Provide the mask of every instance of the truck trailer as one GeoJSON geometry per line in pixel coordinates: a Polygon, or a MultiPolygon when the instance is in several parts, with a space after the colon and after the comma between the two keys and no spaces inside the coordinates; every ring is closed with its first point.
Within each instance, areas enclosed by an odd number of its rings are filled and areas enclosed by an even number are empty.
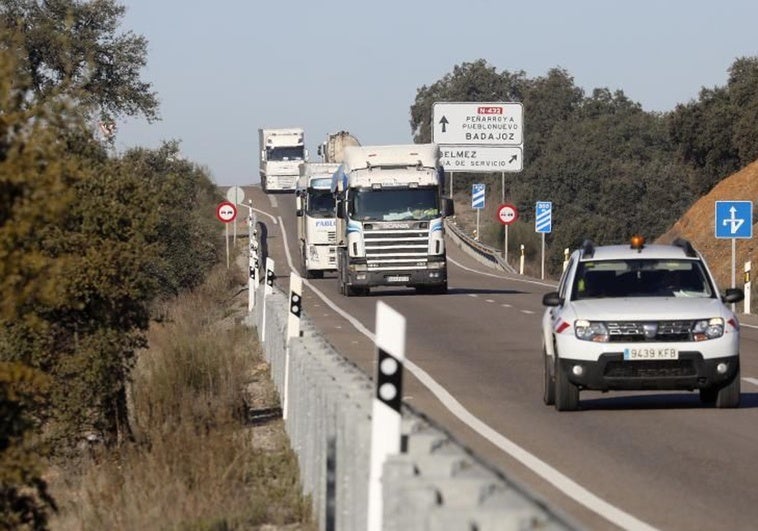
{"type": "Polygon", "coordinates": [[[331,189],[336,201],[337,231],[337,264],[340,293],[347,296],[367,295],[372,287],[387,286],[402,286],[415,288],[419,293],[445,293],[447,289],[447,272],[444,218],[453,214],[453,200],[443,196],[444,171],[439,162],[439,148],[435,143],[381,146],[348,146],[344,148],[343,161],[332,177],[331,189]]]}
{"type": "Polygon", "coordinates": [[[332,175],[340,165],[334,163],[301,163],[296,192],[296,210],[302,274],[306,278],[322,278],[326,271],[336,271],[336,233],[335,200],[331,190],[332,175]]]}
{"type": "Polygon", "coordinates": [[[291,128],[269,129],[259,129],[260,166],[259,170],[261,186],[264,192],[277,191],[291,191],[295,190],[299,172],[299,165],[307,160],[307,153],[304,142],[304,130],[300,128],[291,128]]]}
{"type": "Polygon", "coordinates": [[[348,146],[360,146],[358,139],[347,131],[342,130],[336,133],[329,133],[325,142],[318,146],[318,153],[321,157],[323,162],[330,163],[339,163],[343,162],[343,156],[344,148],[348,146]]]}

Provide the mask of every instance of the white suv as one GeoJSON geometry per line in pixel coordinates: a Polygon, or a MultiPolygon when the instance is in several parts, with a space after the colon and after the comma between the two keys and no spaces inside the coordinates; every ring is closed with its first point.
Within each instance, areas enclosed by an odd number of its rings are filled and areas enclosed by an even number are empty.
{"type": "Polygon", "coordinates": [[[544,402],[560,411],[578,409],[580,390],[699,390],[701,402],[721,408],[738,408],[740,400],[739,321],[725,303],[736,303],[745,297],[740,288],[727,289],[722,298],[702,256],[686,240],[678,239],[671,245],[645,245],[644,237],[634,236],[631,245],[596,246],[589,241],[571,255],[556,292],[545,294],[542,303],[547,307],[542,320],[544,363],[544,402]]]}

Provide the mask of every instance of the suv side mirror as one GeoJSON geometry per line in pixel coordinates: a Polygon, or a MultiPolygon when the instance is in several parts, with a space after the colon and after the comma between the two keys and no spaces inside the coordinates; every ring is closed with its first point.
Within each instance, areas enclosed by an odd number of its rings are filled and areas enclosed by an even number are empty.
{"type": "Polygon", "coordinates": [[[743,289],[739,288],[726,288],[725,294],[722,298],[723,302],[728,303],[734,303],[742,301],[744,298],[744,293],[743,289]]]}
{"type": "Polygon", "coordinates": [[[558,292],[550,292],[543,295],[542,303],[544,306],[553,307],[559,306],[563,304],[564,300],[559,294],[558,292]]]}

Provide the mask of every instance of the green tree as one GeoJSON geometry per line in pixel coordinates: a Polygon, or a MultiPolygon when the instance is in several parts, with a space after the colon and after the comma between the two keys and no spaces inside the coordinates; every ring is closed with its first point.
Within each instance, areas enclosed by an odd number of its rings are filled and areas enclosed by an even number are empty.
{"type": "Polygon", "coordinates": [[[21,364],[6,363],[0,362],[0,529],[45,529],[49,511],[56,509],[55,503],[48,493],[47,485],[43,478],[44,465],[41,456],[44,452],[36,435],[36,424],[33,411],[46,401],[45,393],[49,382],[44,375],[21,364]]]}
{"type": "Polygon", "coordinates": [[[110,122],[118,117],[142,115],[149,120],[157,119],[158,100],[149,83],[141,81],[140,72],[146,63],[147,39],[129,31],[118,33],[119,24],[125,12],[125,7],[113,0],[4,0],[0,5],[0,26],[10,30],[3,42],[7,48],[19,51],[18,70],[29,76],[31,88],[38,100],[49,100],[63,91],[69,99],[74,98],[89,114],[110,122]]]}

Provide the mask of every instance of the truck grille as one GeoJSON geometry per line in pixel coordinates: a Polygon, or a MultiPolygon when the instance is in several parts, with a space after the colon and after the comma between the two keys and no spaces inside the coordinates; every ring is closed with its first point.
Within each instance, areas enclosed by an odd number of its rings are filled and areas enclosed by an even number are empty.
{"type": "Polygon", "coordinates": [[[397,229],[374,228],[364,231],[364,240],[366,253],[367,265],[370,270],[394,270],[423,269],[427,267],[428,256],[429,228],[397,229]]]}
{"type": "Polygon", "coordinates": [[[693,325],[692,321],[687,320],[685,321],[612,321],[606,322],[610,337],[609,342],[637,342],[652,341],[659,342],[682,341],[692,341],[691,330],[693,325]]]}

